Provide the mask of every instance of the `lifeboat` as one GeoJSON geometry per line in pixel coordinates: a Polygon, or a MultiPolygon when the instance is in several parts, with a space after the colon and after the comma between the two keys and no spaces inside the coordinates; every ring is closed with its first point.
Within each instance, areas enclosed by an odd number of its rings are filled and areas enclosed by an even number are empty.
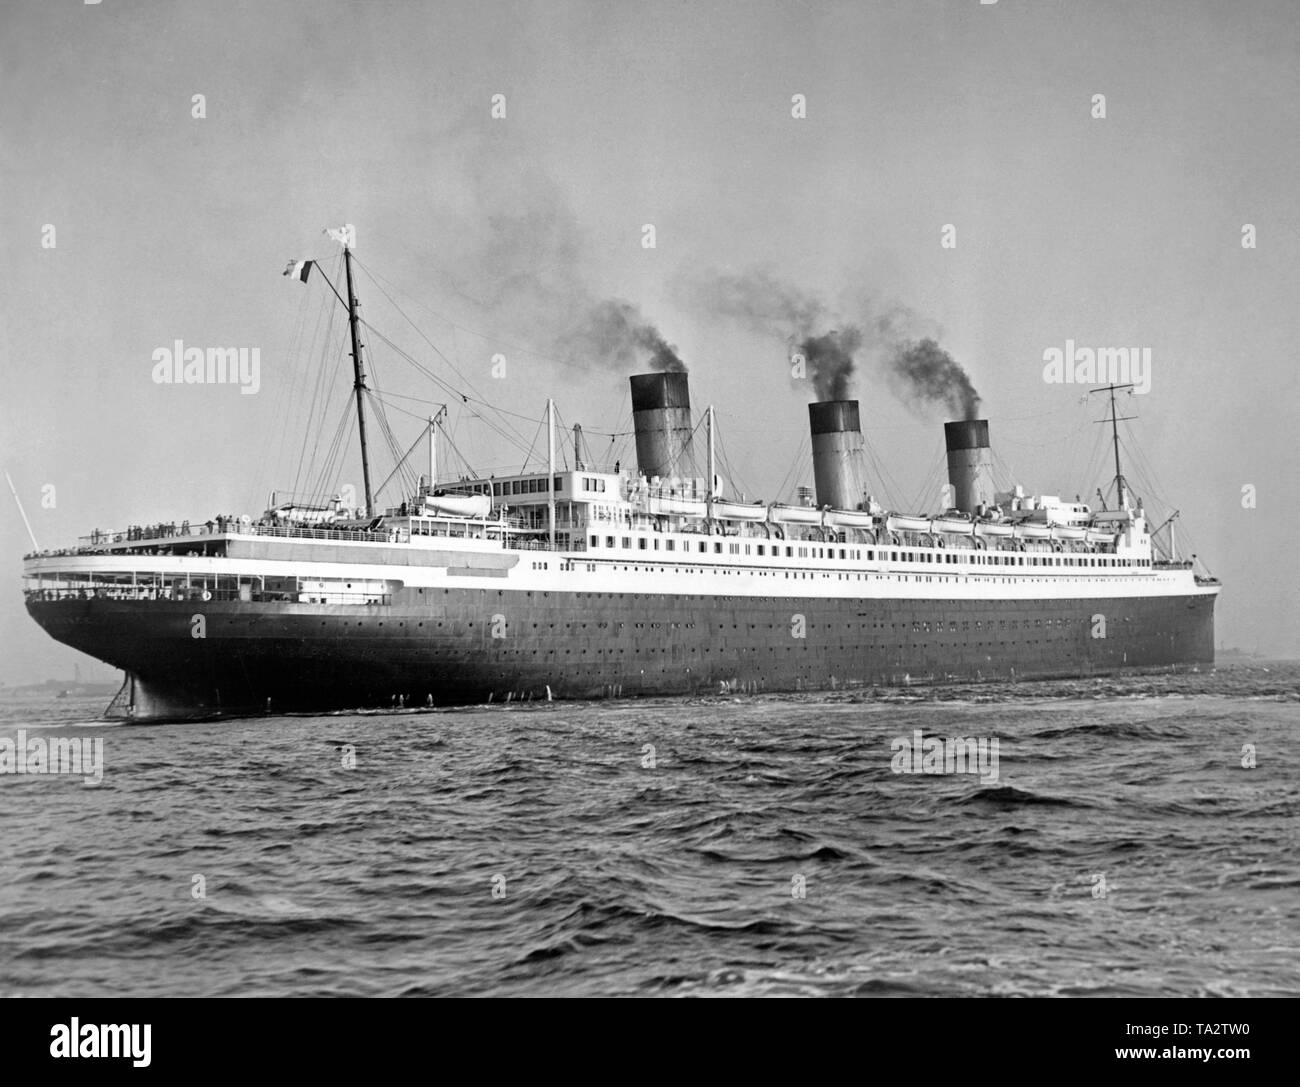
{"type": "Polygon", "coordinates": [[[931,532],[930,518],[922,517],[895,515],[890,515],[887,522],[888,528],[893,531],[931,532]]]}
{"type": "Polygon", "coordinates": [[[289,504],[278,507],[271,511],[272,516],[279,520],[305,524],[327,524],[338,520],[338,513],[332,508],[324,508],[289,504]]]}
{"type": "Polygon", "coordinates": [[[713,517],[721,519],[752,522],[766,520],[769,508],[763,503],[743,503],[715,501],[712,503],[713,517]]]}
{"type": "Polygon", "coordinates": [[[965,520],[941,517],[935,519],[932,523],[934,532],[965,535],[972,535],[973,523],[965,520]]]}
{"type": "Polygon", "coordinates": [[[773,504],[770,508],[772,520],[781,523],[820,524],[822,517],[822,511],[814,507],[794,506],[778,504],[773,504]]]}
{"type": "Polygon", "coordinates": [[[486,495],[470,495],[447,494],[438,496],[430,495],[425,497],[423,511],[426,516],[448,515],[477,518],[487,518],[491,511],[491,499],[486,495]]]}
{"type": "Polygon", "coordinates": [[[826,512],[826,524],[837,527],[849,527],[870,528],[874,526],[875,518],[868,511],[854,511],[833,509],[826,512]]]}
{"type": "Polygon", "coordinates": [[[706,516],[706,505],[705,501],[669,496],[650,497],[647,501],[647,512],[653,515],[673,515],[677,516],[702,517],[706,516]]]}

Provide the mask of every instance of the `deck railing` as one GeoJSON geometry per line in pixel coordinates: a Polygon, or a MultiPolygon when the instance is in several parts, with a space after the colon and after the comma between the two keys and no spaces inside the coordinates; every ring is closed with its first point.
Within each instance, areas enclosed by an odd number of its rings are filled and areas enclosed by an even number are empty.
{"type": "MultiPolygon", "coordinates": [[[[119,531],[98,531],[79,538],[81,548],[33,553],[56,555],[91,553],[119,544],[167,544],[170,551],[184,546],[185,541],[203,542],[218,538],[249,536],[318,540],[335,542],[408,543],[412,534],[404,524],[371,529],[343,528],[271,522],[242,523],[232,519],[224,519],[221,523],[213,522],[211,530],[204,524],[185,526],[160,525],[135,527],[119,531]]],[[[455,521],[436,518],[415,522],[417,536],[447,535],[457,538],[476,536],[491,537],[506,531],[508,527],[527,528],[523,521],[517,524],[500,521],[455,521]],[[419,531],[433,524],[442,527],[428,531],[419,531]]]]}
{"type": "Polygon", "coordinates": [[[197,604],[215,602],[282,603],[389,606],[392,601],[391,594],[383,593],[316,591],[275,591],[254,589],[246,593],[233,589],[175,589],[140,585],[100,584],[75,587],[27,589],[25,593],[26,600],[43,602],[83,600],[150,601],[197,604]]]}
{"type": "MultiPolygon", "coordinates": [[[[397,530],[390,528],[377,529],[340,529],[314,526],[261,522],[246,524],[227,519],[221,526],[214,523],[210,531],[205,524],[174,529],[171,525],[153,526],[141,526],[123,531],[97,532],[78,538],[91,550],[122,543],[152,543],[181,540],[204,540],[232,535],[259,536],[370,542],[387,542],[397,530]]],[[[401,530],[404,539],[406,530],[401,530]]]]}

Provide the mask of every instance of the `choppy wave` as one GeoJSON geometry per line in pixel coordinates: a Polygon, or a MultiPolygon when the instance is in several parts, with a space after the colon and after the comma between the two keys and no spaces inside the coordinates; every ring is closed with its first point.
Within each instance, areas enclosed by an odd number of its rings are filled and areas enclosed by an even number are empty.
{"type": "Polygon", "coordinates": [[[483,707],[428,713],[333,714],[141,727],[100,724],[93,701],[14,699],[0,706],[0,736],[35,727],[104,739],[104,781],[0,774],[0,818],[8,833],[0,864],[0,992],[25,995],[1248,995],[1295,995],[1300,975],[1300,862],[1294,828],[1300,812],[1299,667],[1248,664],[1195,675],[794,695],[483,707]],[[894,772],[894,740],[922,737],[998,739],[998,776],[894,772]]]}

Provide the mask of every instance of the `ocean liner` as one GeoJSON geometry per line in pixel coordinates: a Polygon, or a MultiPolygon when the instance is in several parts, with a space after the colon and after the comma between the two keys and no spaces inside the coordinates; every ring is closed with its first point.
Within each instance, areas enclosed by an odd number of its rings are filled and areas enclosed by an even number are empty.
{"type": "Polygon", "coordinates": [[[350,246],[343,244],[346,296],[325,280],[347,311],[365,500],[272,501],[262,515],[93,533],[74,548],[24,557],[26,609],[53,638],[125,671],[125,683],[108,712],[141,720],[539,699],[831,690],[931,682],[1087,676],[1132,670],[1193,668],[1214,662],[1213,611],[1219,582],[1157,547],[1146,513],[1120,472],[1114,384],[1108,387],[1116,465],[1113,509],[995,487],[988,421],[965,417],[945,424],[950,501],[930,514],[886,511],[867,491],[858,401],[839,399],[808,405],[814,490],[786,503],[745,501],[727,490],[716,469],[714,409],[701,416],[704,473],[696,475],[696,431],[686,372],[666,369],[630,377],[636,465],[557,463],[554,402],[546,404],[546,470],[438,481],[436,417],[429,421],[429,471],[397,505],[379,505],[372,490],[365,424],[366,382],[350,246]]]}

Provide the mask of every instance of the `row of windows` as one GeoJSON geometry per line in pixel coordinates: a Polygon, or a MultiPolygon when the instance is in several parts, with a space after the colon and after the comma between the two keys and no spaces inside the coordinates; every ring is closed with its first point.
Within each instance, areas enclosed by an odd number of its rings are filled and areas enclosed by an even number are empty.
{"type": "MultiPolygon", "coordinates": [[[[909,629],[914,633],[966,632],[998,629],[1005,630],[1031,629],[1031,620],[1026,618],[1006,620],[955,620],[886,622],[882,620],[844,624],[845,630],[863,629],[905,631],[909,629]]],[[[693,622],[647,622],[595,621],[590,624],[595,629],[623,630],[626,626],[635,629],[695,629],[697,624],[693,622]]],[[[1032,619],[1032,628],[1089,625],[1089,620],[1083,618],[1049,617],[1032,619]]],[[[785,630],[786,622],[764,624],[751,622],[743,628],[749,630],[785,630]]],[[[565,630],[588,628],[588,622],[567,622],[562,625],[565,630]]],[[[838,628],[839,622],[827,622],[820,625],[828,631],[838,628]]],[[[805,629],[818,629],[818,623],[808,622],[805,629]]],[[[558,623],[548,622],[545,629],[555,630],[558,623]]],[[[531,629],[541,629],[540,622],[531,622],[531,629]]],[[[743,629],[739,623],[731,623],[731,630],[743,629]]],[[[725,631],[728,625],[720,622],[717,629],[725,631]]]]}
{"type": "MultiPolygon", "coordinates": [[[[740,596],[722,595],[721,596],[683,594],[674,596],[674,601],[682,603],[707,601],[710,605],[715,606],[719,603],[741,603],[747,606],[758,604],[772,604],[780,606],[787,606],[801,598],[784,596],[762,597],[744,595],[740,596]]],[[[640,601],[643,597],[642,593],[608,592],[579,592],[570,594],[576,599],[599,600],[603,599],[623,601],[640,601]]],[[[928,600],[923,606],[956,609],[989,603],[965,599],[953,598],[928,600]]],[[[523,595],[530,600],[537,596],[548,600],[552,594],[548,591],[538,591],[526,590],[523,595]]],[[[661,594],[649,593],[643,595],[647,601],[661,599],[661,594]]],[[[1016,607],[1034,606],[1033,600],[1016,603],[1016,607]]],[[[487,597],[489,590],[481,588],[477,590],[480,597],[487,597]]],[[[496,589],[497,597],[505,597],[506,589],[496,589]]],[[[443,595],[449,595],[453,591],[449,588],[442,588],[443,595]]],[[[419,587],[418,592],[422,596],[426,590],[419,587]]],[[[429,588],[430,594],[435,594],[438,590],[429,588]]],[[[989,618],[988,622],[990,629],[994,620],[989,618]]],[[[907,620],[900,625],[906,630],[907,620]]],[[[1050,604],[1040,604],[1041,607],[1050,607],[1050,604]]],[[[511,590],[512,594],[521,590],[511,590]]],[[[1125,617],[1124,622],[1132,621],[1125,617]]],[[[1006,621],[998,619],[999,624],[1006,621]]],[[[647,567],[647,572],[653,568],[647,567]]],[[[591,564],[591,569],[596,568],[591,564]]]]}
{"type": "MultiPolygon", "coordinates": [[[[545,478],[531,478],[527,479],[497,482],[490,484],[485,483],[471,485],[468,489],[475,493],[486,494],[490,493],[495,497],[504,497],[514,495],[537,493],[547,493],[545,478]]],[[[555,493],[562,493],[562,477],[554,476],[553,483],[555,493]]]]}
{"type": "MultiPolygon", "coordinates": [[[[462,489],[478,494],[490,494],[495,497],[505,497],[522,494],[547,493],[545,478],[529,478],[527,479],[503,481],[490,483],[477,483],[465,485],[462,489]]],[[[584,476],[581,477],[582,491],[592,493],[606,493],[606,479],[584,476]]],[[[563,493],[563,477],[556,475],[553,479],[553,488],[555,493],[563,493]]]]}
{"type": "MultiPolygon", "coordinates": [[[[993,629],[995,621],[998,629],[1020,629],[1022,622],[1025,629],[1029,629],[1031,621],[1027,619],[1021,620],[988,620],[987,624],[982,620],[965,620],[961,621],[949,620],[946,625],[943,621],[933,622],[933,632],[967,632],[973,630],[993,629]]],[[[1062,627],[1079,624],[1085,624],[1088,620],[1057,617],[1044,619],[1033,619],[1032,624],[1034,628],[1049,627],[1062,627]]],[[[910,625],[913,633],[932,633],[932,625],[931,621],[915,621],[910,625]]]]}
{"type": "MultiPolygon", "coordinates": [[[[1113,556],[1071,555],[1039,553],[989,553],[974,551],[953,552],[940,550],[906,551],[878,549],[879,561],[922,563],[1044,567],[1093,567],[1128,568],[1149,567],[1150,561],[1143,559],[1120,559],[1113,556]]],[[[784,557],[842,559],[861,560],[864,556],[869,561],[877,561],[877,549],[784,545],[784,557]]],[[[661,538],[634,537],[605,535],[603,539],[604,549],[619,547],[625,550],[640,550],[660,550],[661,538]]],[[[782,557],[782,545],[772,545],[728,542],[727,553],[734,555],[749,555],[765,556],[782,557]]],[[[663,551],[670,552],[690,552],[692,540],[663,538],[663,551]]],[[[602,547],[602,536],[591,534],[588,541],[591,550],[602,547]]],[[[697,553],[709,553],[709,541],[695,540],[697,553]]],[[[711,553],[723,555],[723,542],[714,540],[711,553]]]]}
{"type": "MultiPolygon", "coordinates": [[[[665,574],[741,576],[746,574],[774,578],[779,574],[786,579],[835,578],[839,580],[883,580],[907,583],[959,582],[963,579],[957,573],[950,576],[900,573],[812,571],[765,570],[754,567],[731,567],[720,565],[698,567],[683,565],[619,565],[616,561],[607,568],[613,572],[631,572],[661,575],[665,574]]],[[[985,575],[984,582],[1022,585],[1030,583],[1061,584],[1063,579],[1057,575],[1051,578],[1019,574],[1013,577],[991,578],[985,575]]],[[[584,571],[594,574],[598,567],[596,563],[561,562],[559,569],[565,572],[584,571]]],[[[1119,577],[1094,575],[1085,580],[1091,584],[1125,580],[1119,577]]]]}
{"type": "MultiPolygon", "coordinates": [[[[995,622],[998,629],[1030,629],[1030,619],[1018,620],[973,620],[974,630],[993,630],[995,622]]],[[[949,621],[946,626],[942,621],[931,622],[926,621],[910,623],[912,633],[926,633],[957,632],[959,628],[957,621],[949,621]]],[[[1033,619],[1033,627],[1064,627],[1072,625],[1087,625],[1089,620],[1062,618],[1033,619]]],[[[696,624],[692,622],[651,623],[637,622],[629,625],[634,629],[696,629],[696,624]]],[[[869,623],[857,623],[857,629],[908,630],[908,623],[887,623],[874,621],[869,623]]],[[[629,624],[622,622],[612,623],[607,621],[591,623],[594,628],[624,630],[629,624]]],[[[588,623],[563,623],[564,630],[587,629],[588,623]]],[[[455,630],[456,622],[448,620],[429,624],[440,629],[446,626],[455,630]]],[[[972,629],[972,621],[961,621],[960,630],[966,633],[972,629]]],[[[786,629],[784,624],[767,623],[766,630],[786,629]]],[[[746,630],[762,630],[763,624],[747,623],[746,630]]],[[[823,629],[834,630],[839,624],[823,623],[823,629]]],[[[817,624],[810,622],[805,626],[807,630],[817,629],[817,624]]],[[[226,625],[238,624],[238,618],[229,618],[226,625]]],[[[555,630],[557,623],[547,623],[547,629],[555,630]]],[[[854,624],[845,624],[845,630],[854,630],[854,624]]],[[[405,621],[399,621],[396,625],[403,628],[407,625],[405,621]]],[[[539,629],[539,623],[533,621],[531,629],[539,629]]],[[[320,625],[325,628],[330,622],[322,619],[320,625]]],[[[719,624],[717,629],[725,631],[727,625],[719,624]]],[[[382,628],[385,624],[381,619],[375,626],[382,628]]],[[[416,625],[422,629],[426,624],[421,620],[416,625]]],[[[475,624],[470,620],[465,627],[472,628],[475,624]]],[[[732,630],[740,629],[738,624],[732,623],[732,630]]],[[[355,626],[362,627],[364,621],[357,621],[355,626]]],[[[1123,622],[1131,622],[1131,618],[1124,618],[1123,622]]],[[[507,628],[513,628],[512,624],[506,623],[507,628]]]]}
{"type": "MultiPolygon", "coordinates": [[[[624,647],[565,649],[542,649],[514,648],[498,641],[492,650],[497,661],[503,658],[545,655],[586,655],[590,652],[595,655],[625,655],[630,652],[640,656],[660,654],[683,659],[687,654],[714,653],[734,658],[738,654],[762,654],[824,652],[826,647],[804,643],[778,646],[747,646],[711,647],[686,646],[668,647],[635,647],[630,650],[624,647]]],[[[893,649],[914,651],[925,648],[902,643],[871,646],[874,652],[893,649]]],[[[970,647],[988,647],[1016,645],[1015,641],[972,642],[970,647]]],[[[431,652],[460,656],[460,650],[440,650],[435,648],[431,652]]],[[[1022,645],[1040,645],[1042,640],[1022,640],[1022,645]]]]}

